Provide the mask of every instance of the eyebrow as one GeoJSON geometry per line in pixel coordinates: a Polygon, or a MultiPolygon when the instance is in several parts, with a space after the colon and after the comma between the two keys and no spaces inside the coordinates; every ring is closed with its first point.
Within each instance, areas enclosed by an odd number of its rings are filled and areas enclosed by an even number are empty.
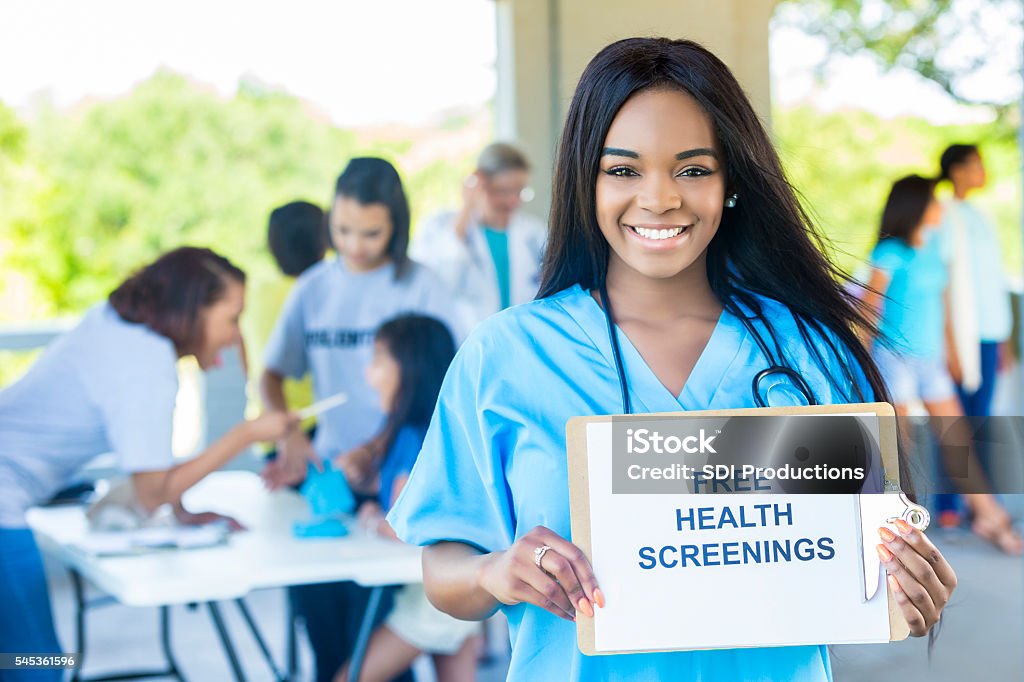
{"type": "MultiPolygon", "coordinates": [[[[683,160],[698,156],[709,156],[717,160],[719,155],[713,149],[707,148],[696,148],[689,150],[680,152],[675,155],[676,160],[683,160]]],[[[602,152],[602,156],[608,155],[639,159],[640,155],[635,151],[619,148],[605,147],[602,152]]]]}

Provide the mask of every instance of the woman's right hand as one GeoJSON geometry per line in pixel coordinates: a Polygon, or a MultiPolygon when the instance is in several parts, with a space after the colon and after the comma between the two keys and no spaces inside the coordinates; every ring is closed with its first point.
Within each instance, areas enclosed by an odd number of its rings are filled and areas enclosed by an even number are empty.
{"type": "Polygon", "coordinates": [[[266,442],[282,440],[299,424],[300,418],[296,413],[277,410],[266,412],[246,423],[250,438],[254,442],[266,442]]]}
{"type": "Polygon", "coordinates": [[[574,621],[577,610],[591,618],[594,614],[593,605],[604,607],[604,597],[597,585],[590,562],[578,547],[543,526],[538,526],[521,537],[507,550],[486,555],[478,574],[479,585],[500,602],[507,605],[526,603],[538,606],[561,618],[574,621]],[[538,548],[549,547],[544,553],[538,567],[536,559],[538,548]]]}
{"type": "Polygon", "coordinates": [[[288,433],[283,439],[278,441],[278,456],[264,467],[261,476],[267,488],[273,490],[289,486],[295,486],[300,484],[306,479],[308,463],[312,462],[315,468],[322,469],[322,464],[309,439],[302,431],[297,429],[288,433]]]}
{"type": "Polygon", "coordinates": [[[457,214],[454,226],[455,233],[460,240],[466,240],[469,226],[473,221],[478,220],[485,197],[483,190],[481,178],[478,173],[474,173],[467,177],[463,184],[463,203],[461,211],[457,214]]]}

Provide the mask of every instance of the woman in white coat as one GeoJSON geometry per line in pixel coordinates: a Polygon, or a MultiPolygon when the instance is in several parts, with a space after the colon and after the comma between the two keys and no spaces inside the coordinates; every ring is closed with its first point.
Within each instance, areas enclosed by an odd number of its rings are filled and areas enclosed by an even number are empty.
{"type": "Polygon", "coordinates": [[[409,253],[414,259],[431,267],[445,282],[453,293],[464,331],[468,331],[491,315],[507,307],[532,300],[537,293],[541,260],[547,233],[546,225],[542,221],[519,210],[528,189],[529,165],[522,153],[510,144],[492,143],[481,152],[475,172],[465,182],[463,207],[458,211],[446,211],[428,218],[416,229],[409,253]]]}

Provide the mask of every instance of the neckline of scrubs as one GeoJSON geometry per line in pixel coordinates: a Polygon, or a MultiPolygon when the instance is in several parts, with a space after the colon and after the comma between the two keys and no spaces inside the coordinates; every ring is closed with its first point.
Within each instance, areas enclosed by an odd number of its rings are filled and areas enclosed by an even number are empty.
{"type": "MultiPolygon", "coordinates": [[[[618,338],[631,399],[634,405],[648,412],[665,412],[707,409],[727,370],[740,351],[746,332],[734,317],[723,309],[712,333],[692,369],[679,396],[675,396],[664,386],[625,333],[615,324],[614,328],[618,338]]],[[[591,294],[577,285],[575,294],[584,299],[577,308],[583,319],[579,320],[589,330],[591,338],[613,368],[614,357],[608,337],[604,311],[591,294]]]]}

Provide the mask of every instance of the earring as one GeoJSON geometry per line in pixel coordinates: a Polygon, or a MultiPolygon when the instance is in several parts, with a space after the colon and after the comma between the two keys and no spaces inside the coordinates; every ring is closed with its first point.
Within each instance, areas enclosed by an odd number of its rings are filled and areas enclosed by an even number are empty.
{"type": "Polygon", "coordinates": [[[734,193],[728,197],[725,201],[725,207],[730,208],[734,208],[737,204],[738,198],[738,194],[734,193]]]}

